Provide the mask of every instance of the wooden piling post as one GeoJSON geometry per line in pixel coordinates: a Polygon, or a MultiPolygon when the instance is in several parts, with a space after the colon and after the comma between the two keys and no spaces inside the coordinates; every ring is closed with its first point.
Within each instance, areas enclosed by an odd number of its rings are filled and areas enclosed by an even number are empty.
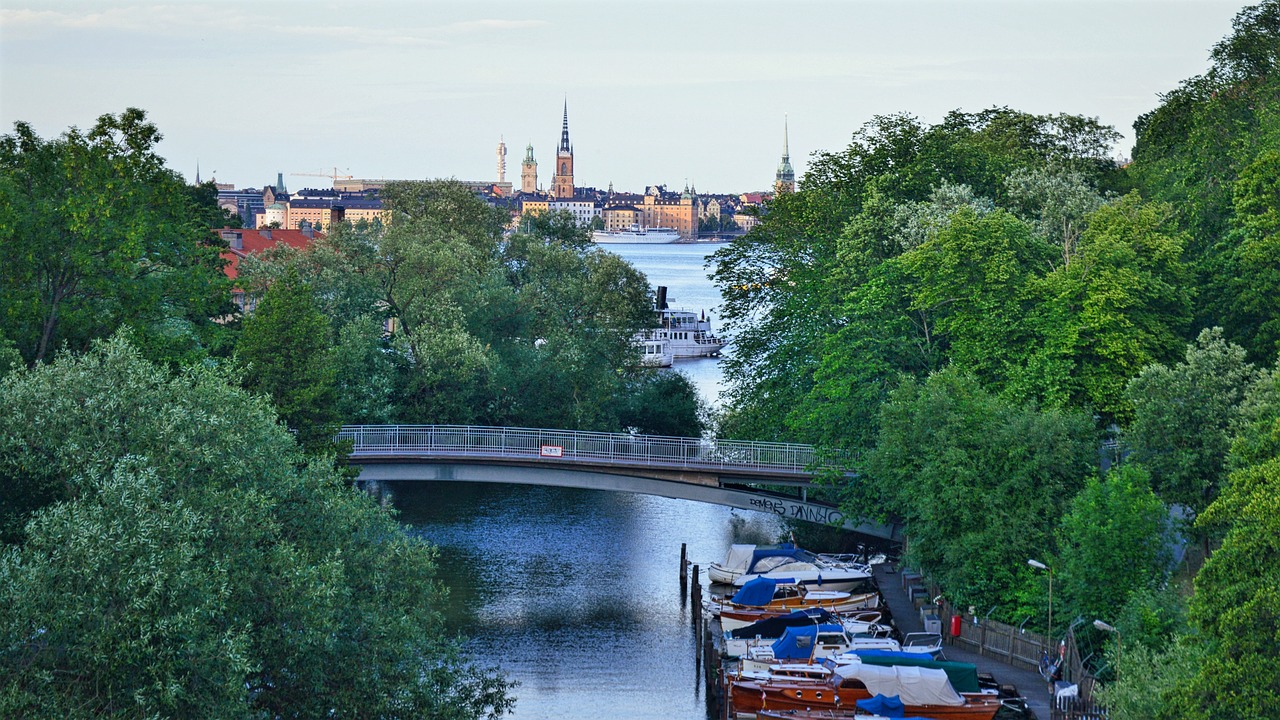
{"type": "Polygon", "coordinates": [[[687,546],[686,542],[681,544],[679,573],[680,581],[680,590],[682,598],[686,597],[688,590],[688,573],[687,546]]]}
{"type": "Polygon", "coordinates": [[[696,564],[692,566],[692,583],[691,587],[692,597],[691,603],[692,607],[692,616],[696,625],[702,612],[702,594],[700,580],[700,566],[696,564]]]}

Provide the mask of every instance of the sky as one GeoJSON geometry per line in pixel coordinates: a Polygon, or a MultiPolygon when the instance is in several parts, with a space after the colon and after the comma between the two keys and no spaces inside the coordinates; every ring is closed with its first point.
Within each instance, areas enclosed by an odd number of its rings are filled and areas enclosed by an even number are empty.
{"type": "Polygon", "coordinates": [[[284,173],[288,188],[328,186],[330,179],[293,173],[338,173],[362,178],[495,180],[497,142],[506,139],[508,180],[517,184],[526,145],[532,143],[542,185],[548,187],[566,101],[575,156],[576,185],[636,191],[657,183],[679,190],[687,181],[706,194],[769,189],[781,155],[785,117],[793,166],[802,177],[811,153],[844,149],[857,129],[876,115],[906,112],[932,124],[954,109],[976,111],[998,105],[1032,113],[1069,113],[1099,118],[1125,135],[1114,155],[1131,154],[1134,121],[1181,81],[1206,70],[1211,46],[1228,34],[1242,2],[1161,0],[1092,2],[1060,0],[973,1],[849,0],[838,2],[715,0],[456,2],[277,0],[273,2],[32,2],[0,0],[0,132],[26,120],[44,137],[92,124],[102,114],[142,107],[164,136],[158,149],[171,167],[193,180],[198,162],[202,179],[258,187],[284,173]]]}

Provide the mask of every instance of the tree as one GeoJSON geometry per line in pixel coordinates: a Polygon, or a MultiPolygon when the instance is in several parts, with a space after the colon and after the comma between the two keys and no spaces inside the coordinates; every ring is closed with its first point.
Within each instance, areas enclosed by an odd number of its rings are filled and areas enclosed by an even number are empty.
{"type": "Polygon", "coordinates": [[[847,484],[848,500],[842,504],[847,516],[866,516],[874,509],[901,519],[907,528],[909,558],[937,581],[955,604],[1017,606],[1015,591],[1027,558],[1041,555],[1053,545],[1053,531],[1068,499],[1080,489],[1096,455],[1092,421],[1083,414],[1016,405],[984,391],[973,377],[953,368],[932,374],[923,384],[909,379],[892,393],[883,407],[877,444],[861,464],[862,476],[847,484]]]}
{"type": "Polygon", "coordinates": [[[210,198],[192,192],[154,151],[162,136],[141,110],[131,108],[118,115],[103,115],[87,133],[74,127],[55,140],[41,140],[27,123],[15,123],[14,133],[0,139],[0,236],[6,247],[21,249],[8,255],[0,271],[0,325],[30,364],[44,360],[61,344],[79,351],[125,324],[135,328],[135,337],[145,344],[155,335],[157,355],[188,354],[206,342],[204,335],[219,331],[210,318],[224,314],[230,304],[229,282],[221,271],[220,244],[207,228],[221,223],[223,213],[214,205],[200,206],[210,198]]]}
{"type": "Polygon", "coordinates": [[[0,716],[381,717],[469,718],[498,717],[512,706],[503,677],[475,665],[444,630],[439,611],[441,595],[430,546],[409,537],[369,496],[352,489],[330,459],[307,457],[264,398],[236,389],[216,370],[196,366],[175,377],[145,360],[120,336],[80,356],[67,355],[0,380],[0,498],[13,498],[24,486],[50,488],[43,503],[28,502],[10,546],[0,554],[0,599],[10,610],[0,615],[0,716]]]}
{"type": "Polygon", "coordinates": [[[1167,509],[1151,490],[1147,471],[1134,463],[1125,463],[1113,469],[1103,478],[1090,478],[1083,489],[1071,500],[1058,528],[1059,579],[1062,596],[1069,613],[1087,618],[1114,618],[1116,609],[1124,606],[1131,594],[1137,590],[1154,588],[1164,577],[1168,566],[1166,542],[1167,509]]]}
{"type": "Polygon", "coordinates": [[[1247,423],[1233,444],[1231,465],[1235,468],[1219,496],[1205,510],[1196,523],[1203,533],[1223,534],[1222,544],[1197,574],[1190,610],[1191,621],[1207,642],[1207,653],[1191,680],[1180,687],[1173,705],[1181,717],[1201,719],[1220,717],[1280,717],[1280,624],[1280,537],[1280,369],[1272,369],[1263,380],[1252,387],[1245,402],[1247,423]]]}
{"type": "Polygon", "coordinates": [[[1280,352],[1280,274],[1275,269],[1280,266],[1280,179],[1280,150],[1262,152],[1254,162],[1243,168],[1233,190],[1232,231],[1226,236],[1221,253],[1222,274],[1227,278],[1221,285],[1222,296],[1216,298],[1227,336],[1244,347],[1254,361],[1271,362],[1280,352]]]}
{"type": "Polygon", "coordinates": [[[1184,505],[1194,515],[1204,511],[1225,485],[1228,471],[1226,459],[1240,411],[1240,403],[1258,379],[1257,370],[1245,360],[1244,349],[1224,341],[1221,329],[1203,330],[1194,343],[1187,346],[1184,361],[1171,367],[1155,364],[1147,366],[1128,385],[1125,395],[1134,408],[1134,420],[1124,434],[1125,441],[1132,449],[1134,459],[1150,470],[1155,491],[1167,503],[1184,505]]]}
{"type": "Polygon", "coordinates": [[[1102,207],[1089,216],[1087,229],[1081,234],[1071,263],[1060,265],[1038,282],[1033,293],[1043,299],[1029,315],[1036,347],[1015,387],[1019,397],[1039,397],[1052,404],[1092,408],[1106,423],[1127,419],[1132,411],[1124,396],[1125,384],[1150,363],[1170,360],[1183,345],[1182,335],[1190,320],[1189,272],[1181,260],[1184,238],[1167,224],[1168,207],[1144,202],[1133,193],[1102,207]]]}
{"type": "Polygon", "coordinates": [[[255,310],[244,322],[244,328],[237,347],[238,358],[247,365],[244,384],[247,390],[264,394],[272,400],[284,421],[295,428],[306,443],[323,442],[335,419],[334,366],[329,362],[330,334],[329,322],[316,309],[312,293],[294,271],[289,271],[267,290],[266,294],[255,310]]]}
{"type": "Polygon", "coordinates": [[[626,387],[620,415],[620,425],[625,429],[643,434],[682,437],[701,437],[705,424],[703,420],[706,411],[695,387],[687,376],[679,372],[653,372],[636,377],[626,387]]]}

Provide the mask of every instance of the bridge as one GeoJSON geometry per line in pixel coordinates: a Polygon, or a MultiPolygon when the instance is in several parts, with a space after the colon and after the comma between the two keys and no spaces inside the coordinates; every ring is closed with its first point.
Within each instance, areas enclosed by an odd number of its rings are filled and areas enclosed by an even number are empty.
{"type": "Polygon", "coordinates": [[[361,467],[359,481],[366,484],[400,481],[455,481],[542,485],[648,494],[773,513],[791,519],[840,526],[852,531],[884,539],[900,539],[899,528],[847,519],[835,505],[807,499],[816,472],[826,468],[815,449],[808,445],[523,428],[422,425],[343,426],[337,439],[352,442],[350,463],[361,467]]]}

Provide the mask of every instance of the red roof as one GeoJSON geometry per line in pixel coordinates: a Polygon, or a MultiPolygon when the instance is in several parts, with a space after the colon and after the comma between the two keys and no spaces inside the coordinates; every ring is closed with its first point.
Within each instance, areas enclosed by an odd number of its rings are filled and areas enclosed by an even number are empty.
{"type": "MultiPolygon", "coordinates": [[[[223,228],[211,231],[226,239],[231,247],[222,253],[221,257],[228,261],[223,270],[230,279],[238,278],[238,264],[241,258],[263,251],[282,243],[298,249],[306,249],[314,239],[300,230],[274,229],[263,229],[259,230],[223,228]],[[239,234],[239,247],[234,247],[230,233],[239,234]]],[[[323,233],[313,232],[314,237],[323,237],[323,233]]]]}

